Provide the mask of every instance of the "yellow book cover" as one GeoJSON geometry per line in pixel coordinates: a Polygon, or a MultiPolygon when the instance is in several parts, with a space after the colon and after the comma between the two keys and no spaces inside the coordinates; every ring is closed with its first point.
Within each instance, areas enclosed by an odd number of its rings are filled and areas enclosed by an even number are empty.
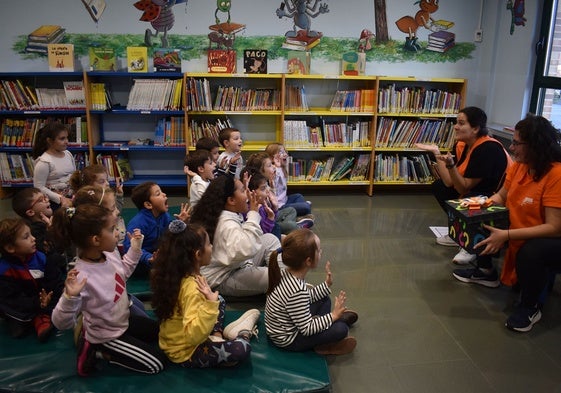
{"type": "Polygon", "coordinates": [[[48,44],[48,57],[49,71],[62,72],[74,71],[74,44],[59,44],[48,44]]]}
{"type": "Polygon", "coordinates": [[[127,47],[127,66],[128,72],[148,72],[148,58],[147,47],[127,47]]]}

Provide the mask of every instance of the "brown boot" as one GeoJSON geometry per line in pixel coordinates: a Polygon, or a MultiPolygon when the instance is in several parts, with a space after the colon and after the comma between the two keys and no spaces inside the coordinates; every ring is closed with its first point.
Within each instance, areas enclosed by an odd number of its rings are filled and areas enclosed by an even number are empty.
{"type": "Polygon", "coordinates": [[[344,311],[340,319],[338,320],[345,322],[349,327],[353,325],[358,319],[358,315],[355,311],[349,310],[345,311],[344,311]]]}
{"type": "Polygon", "coordinates": [[[326,344],[319,345],[314,348],[315,352],[321,355],[342,355],[347,354],[352,352],[356,346],[357,343],[355,338],[348,335],[347,337],[337,342],[326,344]]]}
{"type": "Polygon", "coordinates": [[[38,314],[33,320],[33,324],[37,334],[38,339],[40,342],[44,342],[48,339],[54,328],[52,324],[50,316],[46,314],[38,314]]]}

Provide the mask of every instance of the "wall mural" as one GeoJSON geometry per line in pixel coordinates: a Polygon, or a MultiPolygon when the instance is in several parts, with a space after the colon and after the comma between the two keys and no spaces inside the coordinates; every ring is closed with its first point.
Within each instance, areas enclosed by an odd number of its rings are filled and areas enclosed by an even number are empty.
{"type": "MultiPolygon", "coordinates": [[[[420,0],[413,3],[410,15],[395,15],[390,18],[405,36],[393,39],[388,36],[386,0],[373,0],[375,8],[374,29],[370,26],[359,27],[356,37],[331,37],[327,31],[320,32],[312,28],[315,19],[331,11],[324,0],[282,0],[281,5],[271,11],[271,26],[279,25],[279,31],[285,25],[285,33],[281,35],[252,36],[235,35],[245,29],[243,21],[235,22],[235,5],[229,0],[217,0],[216,7],[208,16],[210,33],[197,35],[177,34],[169,33],[174,24],[174,7],[183,2],[187,13],[189,6],[187,0],[141,0],[131,4],[131,12],[143,11],[139,17],[139,29],[145,30],[143,34],[84,34],[62,30],[56,38],[56,42],[73,44],[76,57],[88,57],[89,47],[111,47],[119,58],[126,58],[126,48],[130,46],[147,46],[150,57],[154,48],[169,48],[180,49],[181,59],[185,61],[205,58],[211,45],[232,49],[241,54],[247,48],[266,49],[270,60],[287,58],[286,40],[295,39],[322,41],[316,43],[311,50],[314,59],[321,59],[326,62],[340,62],[342,54],[350,52],[365,52],[367,62],[380,61],[393,63],[406,62],[437,63],[456,62],[470,58],[476,44],[470,42],[456,42],[453,30],[454,22],[435,18],[439,9],[439,0],[420,0]],[[426,41],[419,36],[420,29],[427,32],[426,41]],[[151,28],[140,27],[146,23],[150,23],[151,28]]],[[[28,34],[16,36],[11,49],[24,59],[38,59],[46,56],[46,50],[40,50],[35,44],[29,42],[28,34]]],[[[100,10],[87,10],[95,21],[102,17],[100,10]]],[[[103,1],[97,0],[100,8],[105,5],[103,1]]],[[[440,8],[446,7],[446,2],[440,2],[440,8]]]]}

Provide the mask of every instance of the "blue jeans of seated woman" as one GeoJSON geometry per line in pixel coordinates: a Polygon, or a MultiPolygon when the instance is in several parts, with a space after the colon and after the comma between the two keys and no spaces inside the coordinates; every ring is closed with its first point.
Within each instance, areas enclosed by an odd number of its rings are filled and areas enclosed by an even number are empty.
{"type": "MultiPolygon", "coordinates": [[[[305,336],[299,333],[293,342],[289,345],[283,348],[290,351],[300,352],[303,351],[310,350],[319,345],[333,343],[337,342],[347,337],[349,328],[345,322],[339,321],[335,321],[327,330],[310,336],[305,336]]],[[[310,309],[312,316],[319,316],[327,314],[331,312],[331,301],[328,296],[320,300],[311,304],[310,309]]]]}

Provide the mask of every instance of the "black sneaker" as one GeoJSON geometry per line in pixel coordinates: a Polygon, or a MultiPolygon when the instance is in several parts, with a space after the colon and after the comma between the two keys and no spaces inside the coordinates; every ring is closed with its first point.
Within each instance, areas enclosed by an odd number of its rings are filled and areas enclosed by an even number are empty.
{"type": "Polygon", "coordinates": [[[83,332],[79,337],[78,342],[77,365],[77,371],[80,376],[84,377],[89,375],[95,369],[96,357],[94,346],[89,342],[85,338],[83,332]]]}
{"type": "Polygon", "coordinates": [[[541,311],[536,307],[529,307],[519,306],[517,310],[506,320],[505,326],[510,329],[520,332],[527,332],[531,330],[534,324],[538,322],[541,318],[541,311]]]}
{"type": "Polygon", "coordinates": [[[472,268],[468,269],[457,269],[453,271],[453,276],[460,281],[468,283],[476,283],[487,287],[494,288],[498,287],[500,284],[497,271],[493,269],[492,273],[486,274],[478,268],[472,268]]]}

